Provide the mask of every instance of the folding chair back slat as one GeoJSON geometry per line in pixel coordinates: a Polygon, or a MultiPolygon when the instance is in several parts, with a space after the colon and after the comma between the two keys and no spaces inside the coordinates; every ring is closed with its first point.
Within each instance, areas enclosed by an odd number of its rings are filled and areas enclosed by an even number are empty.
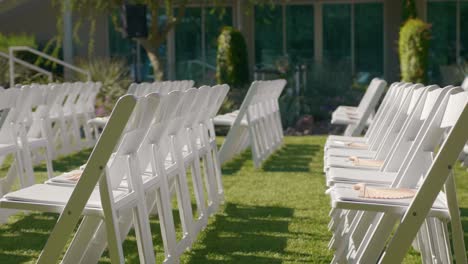
{"type": "MultiPolygon", "coordinates": [[[[286,84],[286,80],[275,80],[271,81],[257,81],[253,82],[246,95],[238,111],[225,115],[230,120],[232,116],[236,116],[230,124],[231,128],[219,152],[220,162],[222,164],[230,160],[250,145],[252,148],[252,156],[255,166],[259,167],[264,160],[275,150],[281,145],[283,135],[279,113],[278,99],[286,84]],[[281,135],[275,137],[274,134],[281,135]]],[[[214,119],[215,124],[223,124],[225,117],[221,116],[214,119]]]]}

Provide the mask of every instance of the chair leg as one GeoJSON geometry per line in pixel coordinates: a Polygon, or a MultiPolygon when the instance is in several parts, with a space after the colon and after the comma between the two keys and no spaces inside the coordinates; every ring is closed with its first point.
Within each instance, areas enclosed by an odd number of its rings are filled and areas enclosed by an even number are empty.
{"type": "Polygon", "coordinates": [[[386,242],[384,238],[388,237],[392,231],[394,224],[400,219],[400,215],[387,213],[386,215],[377,218],[374,222],[376,228],[368,231],[371,231],[366,234],[366,239],[361,244],[357,252],[355,260],[360,263],[376,263],[384,247],[386,242]]]}
{"type": "Polygon", "coordinates": [[[460,215],[458,201],[456,193],[455,180],[452,172],[448,178],[445,184],[445,191],[447,199],[447,203],[450,215],[452,236],[453,245],[455,258],[457,263],[461,263],[465,264],[468,262],[466,252],[465,250],[464,233],[460,215]]]}
{"type": "Polygon", "coordinates": [[[34,184],[35,183],[34,178],[33,166],[31,158],[31,153],[27,143],[23,143],[21,147],[20,153],[16,156],[18,156],[18,160],[22,159],[22,165],[25,173],[21,175],[23,179],[20,178],[20,180],[22,188],[30,186],[34,184]]]}
{"type": "Polygon", "coordinates": [[[54,177],[54,173],[52,159],[53,154],[51,149],[49,145],[46,145],[45,147],[46,167],[49,180],[50,179],[54,177]]]}
{"type": "Polygon", "coordinates": [[[63,264],[70,263],[81,263],[81,259],[86,255],[86,250],[91,243],[90,243],[102,223],[102,219],[97,217],[89,216],[85,216],[82,221],[73,239],[71,244],[67,250],[62,261],[63,264]]]}

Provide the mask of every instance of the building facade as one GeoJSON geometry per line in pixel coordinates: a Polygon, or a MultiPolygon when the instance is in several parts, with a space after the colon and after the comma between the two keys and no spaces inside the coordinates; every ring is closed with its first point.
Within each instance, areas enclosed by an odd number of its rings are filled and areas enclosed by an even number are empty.
{"type": "MultiPolygon", "coordinates": [[[[243,32],[248,48],[250,72],[273,69],[286,65],[291,68],[306,64],[309,69],[323,65],[339,65],[338,69],[348,72],[354,78],[370,79],[375,76],[383,77],[390,82],[399,79],[399,72],[397,46],[398,34],[402,21],[401,1],[389,0],[279,0],[269,4],[246,8],[244,0],[228,0],[223,2],[223,8],[213,8],[209,1],[190,1],[183,19],[169,35],[166,43],[160,49],[166,79],[193,79],[208,83],[214,81],[216,54],[216,40],[222,26],[234,26],[243,32]]],[[[454,68],[459,69],[468,58],[468,0],[416,0],[418,13],[421,18],[432,24],[432,33],[429,76],[430,81],[447,84],[457,77],[451,76],[454,68]]],[[[35,35],[39,42],[45,42],[56,34],[56,14],[57,10],[53,9],[49,0],[23,0],[5,10],[0,10],[0,32],[5,33],[23,32],[35,35]]],[[[133,41],[124,39],[114,29],[109,17],[104,16],[98,20],[97,31],[95,38],[97,56],[108,57],[123,57],[133,64],[132,71],[143,79],[151,79],[151,68],[143,50],[133,41]]],[[[63,48],[69,60],[86,54],[88,37],[85,25],[80,33],[81,45],[71,42],[66,42],[63,48]]],[[[73,29],[65,27],[65,36],[73,29]]],[[[162,13],[160,20],[166,19],[162,13]]]]}

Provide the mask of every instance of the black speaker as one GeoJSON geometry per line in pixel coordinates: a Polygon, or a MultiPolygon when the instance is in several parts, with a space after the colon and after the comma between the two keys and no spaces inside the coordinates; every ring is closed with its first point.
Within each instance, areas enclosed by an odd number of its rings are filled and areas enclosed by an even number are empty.
{"type": "Polygon", "coordinates": [[[122,16],[123,20],[123,27],[128,38],[145,38],[148,36],[147,17],[147,9],[145,5],[137,4],[127,4],[123,6],[123,12],[122,16]]]}

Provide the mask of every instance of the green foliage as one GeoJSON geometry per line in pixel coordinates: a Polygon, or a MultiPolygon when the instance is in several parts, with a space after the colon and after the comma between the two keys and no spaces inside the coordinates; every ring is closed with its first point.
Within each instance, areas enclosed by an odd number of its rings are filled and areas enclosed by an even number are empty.
{"type": "Polygon", "coordinates": [[[416,18],[418,17],[415,2],[414,0],[403,0],[402,5],[403,21],[405,21],[412,18],[416,18]]]}
{"type": "Polygon", "coordinates": [[[1,33],[0,34],[0,51],[3,52],[8,53],[8,47],[13,46],[28,46],[33,48],[37,48],[37,44],[34,36],[25,34],[5,35],[1,33]]]}
{"type": "MultiPolygon", "coordinates": [[[[0,52],[9,53],[8,48],[11,46],[28,46],[33,48],[37,48],[37,44],[34,36],[29,35],[25,34],[11,35],[5,35],[0,33],[0,52]]],[[[15,63],[15,79],[17,83],[27,84],[28,83],[35,82],[37,83],[47,81],[44,76],[28,69],[21,65],[15,63]]],[[[9,87],[9,62],[7,58],[0,57],[0,86],[9,87]]],[[[21,54],[17,54],[20,58],[24,59],[21,54]]]]}
{"type": "Polygon", "coordinates": [[[244,88],[249,82],[248,62],[247,47],[243,36],[241,32],[231,27],[224,27],[218,39],[217,64],[217,73],[216,71],[217,82],[221,84],[226,83],[235,88],[244,88]]]}
{"type": "Polygon", "coordinates": [[[400,30],[399,39],[399,52],[401,72],[402,80],[407,82],[424,83],[427,77],[429,41],[431,36],[430,25],[419,19],[409,19],[402,27],[400,30]]]}
{"type": "MultiPolygon", "coordinates": [[[[97,99],[98,108],[102,106],[102,114],[109,113],[117,99],[125,93],[131,83],[131,79],[129,74],[128,67],[124,61],[119,59],[103,59],[99,58],[88,61],[89,62],[84,61],[79,64],[79,66],[87,70],[91,73],[91,79],[102,83],[102,87],[97,99]]],[[[85,76],[80,76],[82,81],[86,81],[85,76]]]]}

